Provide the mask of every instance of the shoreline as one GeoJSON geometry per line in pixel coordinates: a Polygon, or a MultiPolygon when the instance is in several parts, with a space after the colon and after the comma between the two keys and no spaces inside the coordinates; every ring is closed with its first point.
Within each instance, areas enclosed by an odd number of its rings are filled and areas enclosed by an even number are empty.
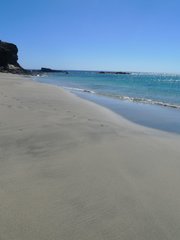
{"type": "MultiPolygon", "coordinates": [[[[95,89],[97,88],[92,84],[92,85],[83,84],[83,82],[78,82],[80,83],[74,85],[75,82],[72,81],[70,85],[65,82],[63,82],[63,80],[62,76],[58,75],[59,79],[57,81],[56,76],[58,76],[53,74],[47,75],[42,77],[44,78],[35,78],[38,82],[51,83],[49,84],[57,85],[64,88],[74,92],[85,93],[93,93],[97,95],[98,96],[127,101],[134,103],[143,103],[143,104],[159,106],[166,107],[172,109],[179,109],[180,107],[180,102],[176,99],[172,100],[164,98],[161,95],[161,98],[153,98],[152,96],[146,97],[148,96],[139,96],[135,94],[133,95],[128,95],[127,93],[119,92],[103,91],[99,88],[95,89]]],[[[175,82],[179,83],[179,79],[163,79],[165,80],[161,80],[161,84],[165,82],[170,82],[174,83],[175,82]]],[[[76,74],[74,75],[75,72],[80,74],[84,71],[69,71],[70,77],[72,76],[77,77],[77,76],[82,77],[81,75],[76,74]]],[[[130,76],[138,76],[139,78],[143,76],[143,73],[139,73],[135,74],[135,73],[130,76]]],[[[92,72],[90,73],[93,74],[92,82],[96,77],[96,72],[92,72]]],[[[154,77],[153,73],[150,74],[146,73],[145,77],[150,76],[154,77]]],[[[167,77],[167,74],[160,74],[161,77],[167,77]]],[[[66,80],[70,80],[68,76],[63,76],[66,80]]],[[[171,77],[177,77],[178,75],[176,74],[172,75],[171,73],[171,77]]],[[[88,76],[84,74],[85,81],[87,81],[86,77],[88,76]]],[[[92,77],[92,75],[87,75],[89,76],[87,77],[92,77]]],[[[134,81],[137,81],[137,78],[135,78],[134,81]]],[[[107,81],[107,78],[103,79],[107,81]]],[[[115,79],[113,80],[118,80],[118,79],[119,78],[115,79]]],[[[137,92],[138,88],[138,86],[136,90],[137,92]]],[[[119,80],[122,80],[121,77],[119,80]]],[[[127,81],[130,79],[126,79],[127,81]]],[[[157,76],[158,74],[154,75],[157,76]]],[[[173,90],[176,91],[176,89],[173,90]]]]}
{"type": "Polygon", "coordinates": [[[34,81],[37,82],[48,84],[52,86],[56,86],[61,88],[68,92],[72,93],[81,98],[95,103],[106,108],[133,123],[135,123],[145,127],[154,129],[175,134],[180,134],[180,123],[179,121],[180,117],[180,113],[179,108],[175,108],[153,104],[142,103],[119,99],[101,95],[94,92],[90,90],[81,89],[69,87],[65,87],[50,81],[47,82],[42,80],[38,81],[39,78],[35,78],[34,81]]]}
{"type": "Polygon", "coordinates": [[[0,235],[2,239],[37,240],[61,239],[66,240],[87,240],[122,239],[155,240],[168,239],[175,240],[180,237],[180,216],[179,212],[180,206],[179,198],[180,162],[179,135],[164,132],[144,127],[133,123],[105,108],[89,101],[84,100],[53,85],[39,83],[18,75],[0,74],[0,167],[0,191],[1,195],[0,204],[1,208],[0,235]]]}
{"type": "Polygon", "coordinates": [[[180,117],[180,113],[179,109],[173,108],[169,108],[157,105],[146,104],[142,103],[138,103],[110,98],[94,94],[88,93],[84,93],[74,92],[72,91],[75,95],[104,107],[133,123],[137,124],[144,127],[151,128],[157,130],[175,134],[180,134],[180,123],[179,121],[180,117]]]}
{"type": "MultiPolygon", "coordinates": [[[[151,104],[158,101],[152,101],[148,100],[144,103],[145,99],[139,102],[130,101],[129,97],[123,97],[123,99],[120,99],[114,96],[114,97],[107,96],[97,92],[95,89],[89,87],[85,84],[82,83],[81,86],[72,82],[67,76],[60,76],[59,80],[54,74],[43,77],[38,77],[33,79],[36,81],[42,83],[47,83],[51,85],[58,86],[82,98],[98,104],[109,109],[119,115],[122,116],[130,121],[143,126],[147,127],[177,134],[180,134],[180,123],[179,121],[180,117],[180,113],[179,108],[169,107],[171,105],[163,103],[166,106],[161,106],[162,102],[158,102],[160,104],[151,104]]],[[[86,77],[84,81],[87,81],[86,77]]],[[[175,105],[170,104],[174,107],[175,105]]]]}

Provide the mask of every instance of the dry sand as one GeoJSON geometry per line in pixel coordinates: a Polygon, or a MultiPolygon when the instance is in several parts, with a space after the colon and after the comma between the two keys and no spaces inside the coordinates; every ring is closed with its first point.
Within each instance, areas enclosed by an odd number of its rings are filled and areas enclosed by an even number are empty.
{"type": "Polygon", "coordinates": [[[161,132],[136,125],[128,121],[106,109],[93,103],[83,100],[57,87],[33,82],[27,78],[6,74],[0,74],[0,240],[120,240],[180,240],[180,136],[161,132]]]}

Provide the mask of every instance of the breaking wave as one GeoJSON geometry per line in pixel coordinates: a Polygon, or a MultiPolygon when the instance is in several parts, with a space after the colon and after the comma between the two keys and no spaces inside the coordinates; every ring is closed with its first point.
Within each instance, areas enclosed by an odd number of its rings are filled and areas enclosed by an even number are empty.
{"type": "Polygon", "coordinates": [[[143,98],[131,97],[119,95],[108,94],[102,93],[97,93],[91,90],[87,89],[76,88],[70,87],[63,87],[63,88],[73,92],[81,92],[94,94],[103,96],[108,97],[109,97],[121,100],[126,101],[145,104],[157,105],[165,107],[180,109],[180,105],[176,104],[173,104],[160,101],[149,99],[143,98]]]}
{"type": "Polygon", "coordinates": [[[83,92],[90,93],[94,94],[95,92],[91,90],[78,88],[68,87],[62,87],[65,89],[72,91],[78,91],[83,92]]]}
{"type": "Polygon", "coordinates": [[[125,101],[128,101],[138,103],[148,104],[157,105],[165,107],[176,108],[176,109],[180,109],[180,105],[176,104],[173,104],[160,101],[150,99],[142,98],[133,97],[123,96],[116,95],[100,94],[107,97],[110,97],[118,99],[125,101]]]}

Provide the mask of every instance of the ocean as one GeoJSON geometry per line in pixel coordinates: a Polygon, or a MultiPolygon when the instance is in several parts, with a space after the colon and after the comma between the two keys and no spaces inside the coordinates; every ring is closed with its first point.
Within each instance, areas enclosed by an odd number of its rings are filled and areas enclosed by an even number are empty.
{"type": "Polygon", "coordinates": [[[144,73],[118,74],[102,74],[92,71],[68,71],[68,74],[62,73],[49,73],[38,77],[34,77],[34,80],[40,82],[47,83],[60,86],[67,90],[72,92],[83,98],[97,103],[109,108],[117,113],[134,122],[146,126],[176,133],[180,133],[180,74],[170,74],[144,73]]]}

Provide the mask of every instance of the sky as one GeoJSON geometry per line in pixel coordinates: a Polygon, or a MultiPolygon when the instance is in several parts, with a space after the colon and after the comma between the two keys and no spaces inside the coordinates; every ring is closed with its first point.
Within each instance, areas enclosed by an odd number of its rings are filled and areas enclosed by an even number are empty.
{"type": "Polygon", "coordinates": [[[180,0],[174,0],[88,0],[19,0],[1,0],[0,5],[1,9],[0,20],[0,39],[4,41],[15,43],[19,49],[19,61],[22,66],[30,69],[34,68],[49,67],[56,69],[79,70],[139,71],[148,72],[171,72],[180,73],[180,0]]]}

